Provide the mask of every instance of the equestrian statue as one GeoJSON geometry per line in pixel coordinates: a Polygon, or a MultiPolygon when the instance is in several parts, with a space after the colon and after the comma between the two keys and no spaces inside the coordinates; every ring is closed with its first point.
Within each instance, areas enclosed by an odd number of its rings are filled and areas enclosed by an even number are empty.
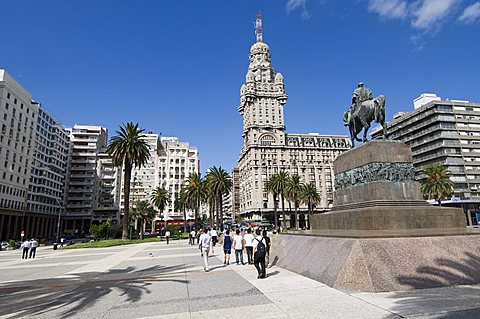
{"type": "Polygon", "coordinates": [[[355,141],[362,142],[367,142],[367,135],[368,131],[371,126],[371,122],[374,121],[382,126],[383,130],[384,139],[387,139],[387,128],[385,120],[385,96],[381,95],[375,98],[372,98],[372,91],[369,89],[364,87],[364,83],[360,82],[354,91],[352,97],[352,103],[348,111],[344,113],[343,124],[349,128],[350,136],[353,148],[355,141]],[[363,129],[363,140],[358,138],[357,136],[363,129]]]}

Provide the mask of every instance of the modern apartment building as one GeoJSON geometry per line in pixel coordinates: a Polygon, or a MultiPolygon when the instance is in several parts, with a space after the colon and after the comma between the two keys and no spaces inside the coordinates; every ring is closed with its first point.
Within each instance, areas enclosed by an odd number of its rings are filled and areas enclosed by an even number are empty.
{"type": "MultiPolygon", "coordinates": [[[[158,163],[160,148],[160,144],[159,135],[154,133],[146,133],[144,138],[150,150],[150,156],[146,164],[141,167],[135,167],[132,169],[130,186],[130,194],[129,203],[130,207],[134,206],[136,201],[146,200],[149,201],[154,190],[159,183],[157,171],[158,169],[158,163]]],[[[123,212],[125,203],[123,193],[124,184],[122,179],[121,183],[122,185],[122,191],[120,195],[121,201],[121,211],[123,212]]]]}
{"type": "Polygon", "coordinates": [[[94,192],[95,204],[93,210],[92,223],[101,223],[109,221],[113,225],[120,224],[120,197],[122,177],[122,170],[114,165],[111,156],[105,152],[107,150],[103,150],[97,154],[96,173],[97,178],[96,181],[97,185],[94,192]]]}
{"type": "Polygon", "coordinates": [[[99,184],[99,177],[97,174],[98,154],[102,152],[107,146],[107,129],[101,126],[87,125],[76,125],[72,128],[67,128],[70,139],[70,152],[68,172],[68,190],[66,207],[65,224],[64,229],[68,232],[76,234],[81,234],[87,232],[93,215],[93,211],[96,207],[97,195],[96,191],[99,184]]]}
{"type": "MultiPolygon", "coordinates": [[[[287,101],[288,96],[285,90],[284,77],[272,67],[270,47],[260,39],[250,48],[249,63],[245,83],[241,86],[239,112],[243,118],[243,147],[240,153],[238,161],[240,193],[240,212],[246,219],[259,220],[266,217],[273,222],[273,197],[265,189],[265,184],[272,174],[282,171],[292,174],[298,174],[304,183],[314,183],[322,198],[321,202],[317,207],[318,212],[328,210],[333,204],[333,187],[334,183],[333,162],[338,155],[350,148],[350,142],[347,136],[327,135],[321,135],[317,133],[303,134],[293,134],[285,132],[285,123],[283,107],[287,101]]],[[[302,206],[298,224],[302,227],[306,225],[306,206],[302,206]]],[[[293,213],[289,217],[293,222],[293,213]]]]}
{"type": "Polygon", "coordinates": [[[32,167],[38,111],[38,106],[31,103],[33,96],[5,71],[0,69],[0,125],[1,129],[0,136],[0,239],[19,238],[22,230],[27,237],[37,235],[37,225],[43,222],[43,218],[29,213],[27,209],[28,197],[28,189],[32,167]]]}
{"type": "MultiPolygon", "coordinates": [[[[159,158],[158,167],[159,185],[170,191],[171,200],[168,206],[165,210],[164,214],[166,219],[178,224],[184,219],[183,212],[175,210],[175,201],[179,193],[190,173],[199,173],[200,169],[199,156],[198,149],[187,142],[182,142],[176,137],[161,137],[161,150],[159,158]]],[[[187,211],[187,220],[194,221],[194,211],[187,211]]]]}
{"type": "MultiPolygon", "coordinates": [[[[392,122],[388,123],[388,135],[390,139],[400,140],[411,146],[412,150],[414,163],[417,173],[417,178],[422,178],[421,171],[425,165],[434,163],[446,166],[451,175],[451,179],[454,183],[454,196],[441,204],[446,205],[463,207],[467,215],[468,224],[477,224],[480,211],[480,104],[462,100],[443,100],[435,94],[423,94],[414,101],[414,111],[396,114],[392,122]]],[[[381,134],[379,130],[372,133],[373,138],[378,138],[381,134]]]]}

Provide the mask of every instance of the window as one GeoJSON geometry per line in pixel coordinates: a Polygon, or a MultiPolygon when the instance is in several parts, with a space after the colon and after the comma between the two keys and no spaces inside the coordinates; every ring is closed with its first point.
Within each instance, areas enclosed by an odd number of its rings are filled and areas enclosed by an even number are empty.
{"type": "Polygon", "coordinates": [[[7,93],[7,98],[10,99],[10,93],[7,93]]]}

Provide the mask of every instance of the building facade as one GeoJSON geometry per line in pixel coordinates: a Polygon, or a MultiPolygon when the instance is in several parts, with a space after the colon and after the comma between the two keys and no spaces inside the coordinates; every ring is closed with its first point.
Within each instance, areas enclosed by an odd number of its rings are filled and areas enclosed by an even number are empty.
{"type": "Polygon", "coordinates": [[[80,235],[88,231],[93,214],[93,210],[96,208],[98,195],[98,187],[100,179],[97,173],[98,156],[107,146],[107,129],[101,126],[87,125],[76,125],[72,128],[66,128],[69,133],[70,141],[69,164],[67,178],[68,189],[66,206],[65,223],[63,228],[66,232],[80,235]]]}
{"type": "Polygon", "coordinates": [[[92,222],[99,224],[105,222],[109,222],[113,225],[117,225],[120,224],[120,197],[122,177],[122,170],[114,165],[111,156],[104,150],[97,154],[96,173],[97,178],[95,182],[97,183],[94,194],[95,200],[95,205],[93,209],[92,222]]]}
{"type": "Polygon", "coordinates": [[[0,240],[34,237],[55,237],[57,230],[58,216],[64,212],[68,150],[69,143],[66,129],[38,103],[33,101],[31,94],[16,81],[4,70],[0,70],[0,124],[1,128],[0,143],[0,240]]]}
{"type": "MultiPolygon", "coordinates": [[[[443,100],[435,94],[423,94],[414,101],[414,111],[396,114],[392,122],[388,123],[388,137],[395,140],[399,140],[409,145],[412,149],[414,164],[418,179],[422,178],[421,172],[423,167],[429,164],[440,164],[446,166],[451,175],[451,179],[454,183],[454,194],[452,198],[441,203],[444,205],[464,207],[469,225],[478,224],[478,218],[480,211],[480,104],[461,100],[443,100]]],[[[372,133],[373,138],[379,138],[381,134],[380,130],[372,133]]]]}
{"type": "MultiPolygon", "coordinates": [[[[246,218],[258,220],[263,217],[273,221],[273,198],[265,189],[265,184],[272,174],[282,171],[299,175],[304,183],[314,183],[322,198],[321,203],[315,208],[319,211],[328,210],[332,205],[334,176],[332,166],[333,160],[341,153],[349,149],[350,143],[347,136],[321,135],[316,133],[304,134],[288,134],[285,130],[285,123],[283,107],[287,101],[288,96],[285,91],[284,79],[281,73],[275,71],[271,63],[270,47],[259,39],[250,49],[248,70],[246,76],[246,82],[241,86],[239,112],[243,118],[243,147],[240,153],[238,164],[240,213],[246,218]]],[[[305,215],[300,213],[299,220],[300,227],[305,226],[305,215]]],[[[301,210],[305,213],[306,207],[302,205],[301,210]]]]}
{"type": "MultiPolygon", "coordinates": [[[[176,137],[161,137],[161,150],[158,165],[158,169],[159,185],[169,191],[170,195],[170,202],[164,213],[164,221],[165,219],[178,223],[184,219],[184,213],[175,209],[175,201],[179,194],[181,189],[185,184],[186,180],[191,173],[200,173],[200,166],[198,149],[187,142],[182,142],[176,137]]],[[[194,222],[194,212],[189,210],[186,215],[187,221],[194,222]]]]}

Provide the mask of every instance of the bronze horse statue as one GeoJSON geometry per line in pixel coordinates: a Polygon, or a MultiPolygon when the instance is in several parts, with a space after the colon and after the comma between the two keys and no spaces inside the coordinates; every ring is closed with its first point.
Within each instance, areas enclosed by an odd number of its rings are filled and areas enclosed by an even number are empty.
{"type": "Polygon", "coordinates": [[[367,135],[368,131],[371,126],[371,122],[374,121],[382,126],[385,140],[387,137],[387,128],[385,120],[385,96],[381,95],[373,99],[362,102],[358,108],[353,112],[350,110],[344,113],[344,125],[348,127],[353,148],[355,146],[353,141],[363,142],[367,142],[367,135]],[[356,136],[363,130],[363,141],[356,136]]]}

